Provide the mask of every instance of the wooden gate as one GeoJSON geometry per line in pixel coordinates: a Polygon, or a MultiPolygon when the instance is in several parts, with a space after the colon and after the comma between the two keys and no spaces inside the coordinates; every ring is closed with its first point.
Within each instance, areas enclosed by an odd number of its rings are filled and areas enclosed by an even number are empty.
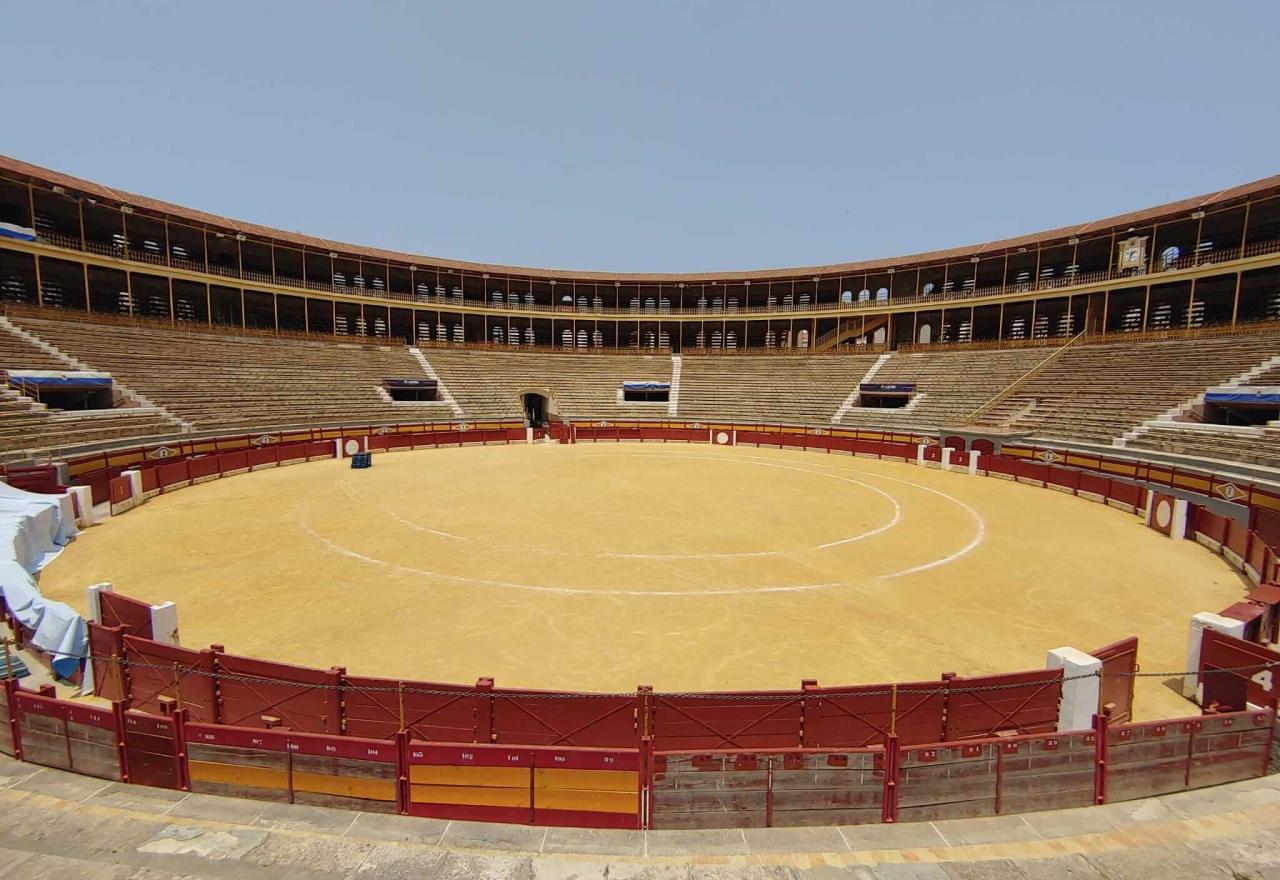
{"type": "Polygon", "coordinates": [[[1102,661],[1102,674],[1099,699],[1099,713],[1110,706],[1110,718],[1113,723],[1127,722],[1131,719],[1135,680],[1135,675],[1138,671],[1137,657],[1138,637],[1132,637],[1111,644],[1092,652],[1092,656],[1102,661]]]}

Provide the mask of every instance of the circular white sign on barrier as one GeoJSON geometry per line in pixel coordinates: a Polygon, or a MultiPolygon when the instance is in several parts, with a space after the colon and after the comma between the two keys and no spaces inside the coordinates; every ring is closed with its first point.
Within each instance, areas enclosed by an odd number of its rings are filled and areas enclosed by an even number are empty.
{"type": "Polygon", "coordinates": [[[716,440],[717,444],[723,445],[728,443],[729,439],[729,436],[726,432],[722,431],[716,434],[716,440]]]}
{"type": "Polygon", "coordinates": [[[1161,500],[1157,505],[1155,512],[1155,521],[1157,526],[1162,529],[1166,529],[1170,526],[1172,518],[1171,503],[1167,500],[1161,500]]]}
{"type": "Polygon", "coordinates": [[[360,445],[357,439],[349,439],[345,441],[344,447],[346,455],[356,455],[360,450],[360,445]]]}

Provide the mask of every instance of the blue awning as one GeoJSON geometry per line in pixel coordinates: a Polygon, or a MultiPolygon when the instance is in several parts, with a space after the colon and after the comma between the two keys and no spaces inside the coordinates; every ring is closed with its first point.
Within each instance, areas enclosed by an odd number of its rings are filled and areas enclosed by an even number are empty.
{"type": "Polygon", "coordinates": [[[109,374],[81,371],[17,370],[9,370],[8,375],[10,385],[16,386],[63,387],[111,387],[114,381],[109,374]]]}
{"type": "Polygon", "coordinates": [[[20,226],[12,223],[0,222],[0,237],[5,237],[28,241],[35,241],[36,237],[35,230],[31,228],[20,226]]]}
{"type": "Polygon", "coordinates": [[[1258,389],[1242,389],[1235,391],[1208,392],[1205,396],[1206,403],[1231,404],[1280,405],[1280,388],[1260,388],[1258,389]]]}
{"type": "Polygon", "coordinates": [[[624,381],[623,386],[624,390],[631,391],[661,391],[670,389],[670,383],[660,382],[638,381],[624,381]]]}

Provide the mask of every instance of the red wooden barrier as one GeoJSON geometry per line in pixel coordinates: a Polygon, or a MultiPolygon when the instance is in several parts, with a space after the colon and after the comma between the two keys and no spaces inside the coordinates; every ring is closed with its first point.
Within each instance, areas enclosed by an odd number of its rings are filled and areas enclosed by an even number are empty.
{"type": "Polygon", "coordinates": [[[123,639],[124,647],[126,691],[130,708],[161,715],[170,703],[188,712],[190,718],[200,721],[219,721],[215,689],[216,683],[213,651],[198,651],[126,635],[123,639]]]}
{"type": "Polygon", "coordinates": [[[126,701],[128,696],[125,667],[124,630],[120,627],[109,627],[90,620],[87,624],[89,649],[93,669],[94,691],[95,695],[111,701],[126,701]]]}
{"type": "Polygon", "coordinates": [[[478,718],[490,719],[490,707],[487,696],[477,696],[473,687],[445,684],[400,681],[347,675],[343,679],[343,699],[345,730],[350,735],[377,738],[393,738],[401,729],[420,740],[463,742],[476,742],[478,718]],[[420,691],[440,692],[427,694],[420,691]]]}
{"type": "Polygon", "coordinates": [[[176,488],[180,488],[190,483],[190,477],[187,460],[161,465],[155,468],[158,487],[163,491],[176,488]]]}
{"type": "Polygon", "coordinates": [[[1001,732],[1032,733],[1056,730],[1062,683],[1062,669],[1047,669],[1018,673],[963,678],[957,677],[948,679],[946,717],[943,740],[947,741],[992,736],[1001,732]]]}
{"type": "Polygon", "coordinates": [[[341,732],[341,711],[340,686],[343,672],[338,669],[324,671],[226,654],[216,653],[218,721],[223,724],[248,727],[267,727],[275,724],[302,732],[336,734],[341,732]]]}
{"type": "Polygon", "coordinates": [[[1135,675],[1138,670],[1137,657],[1138,637],[1131,637],[1111,644],[1091,652],[1092,656],[1102,661],[1099,703],[1099,713],[1110,704],[1109,720],[1114,724],[1130,720],[1134,695],[1135,675]]]}
{"type": "Polygon", "coordinates": [[[763,749],[797,747],[801,744],[800,724],[805,695],[800,691],[769,691],[742,693],[719,693],[693,696],[652,694],[650,701],[650,729],[656,749],[682,751],[708,749],[763,749]]]}
{"type": "Polygon", "coordinates": [[[188,471],[192,481],[203,480],[220,475],[218,456],[214,455],[192,457],[188,462],[188,471]]]}
{"type": "Polygon", "coordinates": [[[375,812],[394,812],[399,808],[400,748],[398,743],[379,740],[192,723],[185,726],[189,778],[192,791],[375,812]]]}
{"type": "Polygon", "coordinates": [[[179,713],[173,717],[165,717],[134,711],[123,713],[123,742],[129,783],[178,790],[187,789],[185,751],[180,734],[179,713]]]}
{"type": "Polygon", "coordinates": [[[23,760],[47,766],[116,781],[122,778],[121,757],[115,712],[109,708],[77,704],[16,689],[10,692],[10,707],[16,719],[23,760]]]}
{"type": "Polygon", "coordinates": [[[804,691],[804,746],[830,749],[857,748],[883,743],[893,734],[906,744],[937,741],[943,734],[945,705],[945,686],[941,681],[823,689],[807,685],[804,691]]]}
{"type": "Polygon", "coordinates": [[[1280,652],[1206,628],[1203,632],[1198,674],[1203,688],[1201,704],[1207,707],[1213,706],[1218,711],[1240,711],[1249,708],[1249,704],[1258,707],[1269,706],[1280,697],[1280,652]]]}
{"type": "Polygon", "coordinates": [[[251,448],[247,453],[248,467],[252,470],[273,465],[278,461],[276,448],[273,446],[251,448]]]}
{"type": "Polygon", "coordinates": [[[224,475],[239,473],[247,470],[249,466],[247,453],[243,450],[239,451],[219,453],[217,457],[220,472],[224,475]]]}
{"type": "Polygon", "coordinates": [[[121,476],[110,479],[108,486],[109,500],[114,514],[117,510],[117,506],[132,503],[132,483],[129,478],[121,476]]]}
{"type": "Polygon", "coordinates": [[[643,707],[641,697],[631,696],[553,695],[549,693],[495,689],[491,691],[493,727],[492,736],[494,742],[555,746],[598,747],[636,747],[639,742],[643,707]]]}
{"type": "Polygon", "coordinates": [[[151,605],[121,594],[105,591],[98,592],[101,624],[108,627],[118,627],[126,634],[150,640],[153,636],[152,628],[151,605]]]}

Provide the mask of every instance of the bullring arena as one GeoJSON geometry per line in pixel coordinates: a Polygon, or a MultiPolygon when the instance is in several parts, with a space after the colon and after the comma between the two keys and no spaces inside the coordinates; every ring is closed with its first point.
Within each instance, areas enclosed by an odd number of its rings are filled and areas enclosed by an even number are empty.
{"type": "Polygon", "coordinates": [[[0,733],[5,808],[102,816],[140,836],[131,856],[256,852],[263,824],[333,849],[386,836],[404,845],[608,855],[643,873],[667,855],[756,860],[772,847],[809,867],[996,858],[962,846],[1034,833],[1045,848],[1017,852],[1042,859],[1280,828],[1273,770],[1280,655],[1280,177],[1019,239],[885,260],[739,273],[600,273],[484,265],[344,244],[197,212],[0,156],[0,468],[4,643],[0,733]]]}
{"type": "MultiPolygon", "coordinates": [[[[1015,484],[842,455],[700,445],[581,444],[468,447],[381,455],[367,472],[330,462],[264,471],[167,495],[88,533],[49,567],[40,584],[48,597],[84,606],[84,585],[104,579],[136,599],[179,604],[184,644],[228,643],[242,653],[311,666],[343,665],[354,673],[465,682],[487,674],[504,686],[616,692],[647,684],[666,691],[791,688],[807,677],[831,685],[931,679],[948,670],[974,674],[1035,667],[1059,643],[1093,648],[1137,634],[1148,669],[1179,670],[1185,658],[1186,621],[1204,605],[1226,606],[1242,593],[1241,577],[1195,542],[1171,543],[1123,511],[1015,484]],[[674,529],[673,516],[698,528],[674,529]]],[[[1159,678],[1143,678],[1135,697],[1140,718],[1185,714],[1186,701],[1159,678]]]]}

